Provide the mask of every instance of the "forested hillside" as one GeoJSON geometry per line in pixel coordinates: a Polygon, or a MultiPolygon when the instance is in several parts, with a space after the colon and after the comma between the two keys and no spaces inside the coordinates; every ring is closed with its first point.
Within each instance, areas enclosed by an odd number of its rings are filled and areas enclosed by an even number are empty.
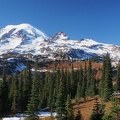
{"type": "MultiPolygon", "coordinates": [[[[116,69],[117,69],[115,73],[111,64],[111,60],[109,56],[109,54],[107,54],[103,61],[103,65],[101,62],[99,66],[95,67],[94,64],[97,64],[92,62],[92,60],[88,60],[80,63],[83,63],[81,64],[73,64],[72,61],[69,65],[69,68],[66,64],[60,66],[61,63],[57,64],[54,64],[54,68],[50,71],[42,72],[39,71],[41,65],[39,64],[37,60],[32,66],[28,60],[26,67],[27,66],[25,70],[19,74],[16,74],[12,76],[6,76],[8,75],[4,72],[6,68],[7,67],[3,66],[3,73],[2,78],[0,81],[0,110],[1,116],[3,116],[7,114],[25,113],[29,115],[30,115],[30,117],[25,119],[30,119],[31,115],[34,118],[40,110],[46,108],[51,112],[56,111],[57,113],[57,117],[56,115],[57,120],[79,120],[84,119],[79,109],[73,109],[73,106],[77,104],[81,104],[81,99],[83,103],[89,100],[89,98],[94,98],[95,100],[95,104],[93,107],[93,111],[91,114],[90,120],[103,120],[101,119],[108,120],[110,120],[105,118],[110,116],[112,120],[117,116],[113,114],[109,115],[105,113],[104,108],[105,110],[104,102],[108,102],[110,101],[113,93],[115,92],[119,92],[120,90],[120,66],[118,65],[116,69]],[[98,100],[95,96],[100,96],[100,98],[103,102],[103,103],[98,102],[98,100]],[[34,70],[30,68],[34,66],[34,70]]],[[[113,100],[116,104],[116,109],[114,110],[120,111],[119,104],[118,102],[115,102],[115,99],[113,100]]]]}

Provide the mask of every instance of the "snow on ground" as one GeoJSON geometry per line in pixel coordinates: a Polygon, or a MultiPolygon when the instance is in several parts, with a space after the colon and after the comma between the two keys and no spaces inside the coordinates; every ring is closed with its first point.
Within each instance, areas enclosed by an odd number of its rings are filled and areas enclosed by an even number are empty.
{"type": "MultiPolygon", "coordinates": [[[[17,114],[16,117],[5,117],[1,120],[24,120],[25,117],[24,114],[17,114]]],[[[46,117],[51,116],[51,113],[49,112],[38,112],[38,116],[43,118],[46,117]]],[[[54,112],[53,111],[52,116],[56,116],[57,114],[58,113],[54,112]]]]}
{"type": "Polygon", "coordinates": [[[24,117],[5,117],[7,118],[3,118],[3,120],[24,120],[24,117]]]}
{"type": "MultiPolygon", "coordinates": [[[[51,113],[49,112],[39,112],[39,116],[42,117],[44,117],[51,116],[51,113]]],[[[55,112],[53,112],[52,115],[53,116],[56,116],[58,114],[55,112]]]]}
{"type": "Polygon", "coordinates": [[[17,67],[16,65],[16,71],[23,71],[26,67],[23,63],[19,63],[17,67]]]}

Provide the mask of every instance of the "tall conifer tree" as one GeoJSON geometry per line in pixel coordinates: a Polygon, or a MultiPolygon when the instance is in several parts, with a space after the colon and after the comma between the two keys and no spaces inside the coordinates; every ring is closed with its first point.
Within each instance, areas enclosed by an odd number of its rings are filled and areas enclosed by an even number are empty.
{"type": "Polygon", "coordinates": [[[39,93],[40,85],[40,81],[37,74],[37,63],[35,63],[35,69],[34,76],[32,84],[32,88],[30,96],[30,98],[29,102],[27,106],[27,112],[32,115],[35,115],[37,113],[39,104],[39,93]]]}
{"type": "Polygon", "coordinates": [[[92,75],[92,69],[91,60],[89,60],[87,72],[87,79],[86,90],[86,94],[85,92],[86,96],[88,96],[90,95],[90,87],[92,75]]]}
{"type": "Polygon", "coordinates": [[[18,105],[18,76],[16,74],[13,79],[13,98],[12,103],[11,110],[16,113],[17,111],[18,113],[18,108],[19,110],[18,105]]]}
{"type": "Polygon", "coordinates": [[[7,112],[8,108],[8,84],[6,79],[5,68],[3,68],[3,80],[1,86],[0,97],[1,111],[2,112],[4,113],[7,112]]]}
{"type": "Polygon", "coordinates": [[[73,120],[74,117],[73,110],[72,106],[71,101],[70,95],[67,95],[66,108],[66,120],[73,120]]]}
{"type": "Polygon", "coordinates": [[[65,92],[64,83],[63,82],[65,81],[61,80],[60,82],[58,96],[57,94],[56,105],[55,103],[56,107],[57,115],[57,120],[65,120],[65,116],[66,112],[65,107],[66,100],[65,96],[65,92]]]}
{"type": "Polygon", "coordinates": [[[118,64],[117,70],[116,83],[116,91],[119,92],[120,92],[120,64],[118,64]]]}
{"type": "Polygon", "coordinates": [[[103,75],[101,83],[102,82],[100,85],[102,86],[100,86],[101,88],[101,97],[106,101],[108,101],[109,100],[111,95],[112,95],[113,91],[112,76],[112,71],[111,60],[109,54],[107,53],[104,61],[103,72],[104,72],[103,75]]]}
{"type": "Polygon", "coordinates": [[[70,78],[71,82],[71,97],[74,98],[75,98],[76,92],[76,87],[77,87],[76,83],[75,72],[73,66],[73,65],[72,63],[71,74],[70,78]]]}
{"type": "Polygon", "coordinates": [[[31,91],[32,85],[32,75],[31,77],[32,73],[31,75],[30,63],[28,61],[27,64],[27,68],[25,69],[24,76],[23,89],[23,106],[24,110],[28,109],[26,108],[29,100],[30,98],[31,91]]]}
{"type": "Polygon", "coordinates": [[[18,82],[18,108],[20,112],[24,110],[23,105],[23,74],[21,74],[18,82]]]}

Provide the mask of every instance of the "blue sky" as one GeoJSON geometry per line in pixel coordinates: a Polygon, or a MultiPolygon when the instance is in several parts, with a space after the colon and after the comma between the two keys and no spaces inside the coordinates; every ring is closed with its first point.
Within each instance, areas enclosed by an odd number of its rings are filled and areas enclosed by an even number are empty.
{"type": "Polygon", "coordinates": [[[64,32],[72,39],[90,38],[99,42],[109,43],[116,44],[120,45],[120,0],[0,0],[0,29],[8,25],[13,24],[29,23],[30,24],[41,30],[47,34],[54,36],[57,32],[62,31],[64,32]]]}

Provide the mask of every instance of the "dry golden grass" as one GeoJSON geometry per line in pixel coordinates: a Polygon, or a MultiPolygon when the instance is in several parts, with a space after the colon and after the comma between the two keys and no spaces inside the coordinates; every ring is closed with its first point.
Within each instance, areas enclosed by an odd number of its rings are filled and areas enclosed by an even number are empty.
{"type": "MultiPolygon", "coordinates": [[[[85,102],[81,103],[77,105],[74,105],[73,107],[75,112],[76,108],[78,111],[79,109],[81,113],[84,120],[89,120],[92,113],[93,107],[95,102],[95,98],[87,98],[89,99],[85,102]]],[[[110,109],[111,105],[112,106],[110,102],[106,102],[105,105],[106,105],[105,110],[106,113],[109,113],[110,109]]],[[[100,102],[101,104],[101,98],[98,96],[97,96],[99,104],[100,102]]]]}
{"type": "MultiPolygon", "coordinates": [[[[51,120],[51,118],[50,117],[47,117],[43,118],[38,119],[40,120],[51,120]]],[[[54,116],[52,119],[53,120],[55,120],[54,116]]]]}
{"type": "MultiPolygon", "coordinates": [[[[76,114],[76,111],[80,110],[81,113],[84,120],[89,120],[92,113],[93,107],[95,102],[95,98],[87,98],[87,100],[83,102],[83,100],[80,100],[80,103],[73,105],[74,114],[76,114]]],[[[108,113],[109,113],[110,109],[111,105],[112,106],[110,102],[106,102],[105,105],[106,105],[105,112],[108,113]]],[[[47,118],[42,118],[39,120],[50,120],[50,117],[45,117],[47,118]]],[[[99,104],[100,102],[101,104],[101,98],[98,96],[97,96],[99,104]]],[[[55,119],[56,118],[52,119],[55,120],[55,119]]]]}
{"type": "MultiPolygon", "coordinates": [[[[80,61],[72,62],[62,61],[64,62],[60,61],[62,62],[48,62],[47,64],[47,62],[39,68],[44,69],[52,69],[53,70],[56,65],[56,68],[61,68],[59,69],[65,68],[66,70],[66,68],[70,70],[71,70],[73,64],[74,69],[80,69],[81,66],[83,70],[85,67],[85,61],[80,61]]],[[[92,62],[92,69],[96,70],[96,77],[95,75],[96,79],[100,79],[102,75],[100,68],[101,69],[102,68],[102,64],[100,63],[92,62]]],[[[86,67],[88,67],[88,62],[86,62],[86,67]]]]}

